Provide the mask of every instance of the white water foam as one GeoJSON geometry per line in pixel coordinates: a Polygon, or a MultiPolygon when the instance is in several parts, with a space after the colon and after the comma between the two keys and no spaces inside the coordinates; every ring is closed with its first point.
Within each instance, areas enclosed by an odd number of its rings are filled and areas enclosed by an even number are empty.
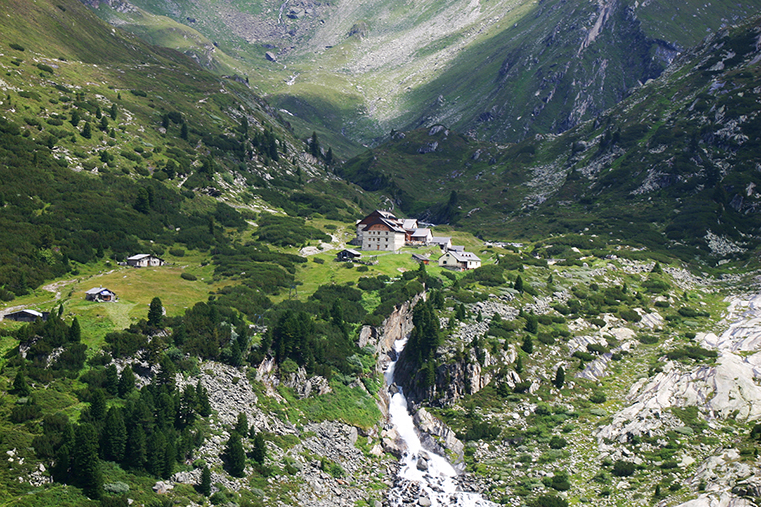
{"type": "Polygon", "coordinates": [[[397,506],[402,505],[405,496],[415,495],[419,497],[419,505],[478,507],[491,507],[497,505],[474,493],[461,491],[456,480],[458,474],[446,458],[424,449],[420,440],[401,388],[394,385],[394,373],[397,360],[408,340],[404,339],[395,342],[394,348],[398,356],[389,366],[385,373],[386,382],[392,394],[389,407],[389,418],[403,443],[403,454],[395,487],[390,496],[391,504],[397,506]],[[415,491],[413,485],[417,485],[419,491],[415,491]],[[426,466],[417,466],[422,461],[426,466]],[[420,500],[428,498],[429,503],[420,500]]]}

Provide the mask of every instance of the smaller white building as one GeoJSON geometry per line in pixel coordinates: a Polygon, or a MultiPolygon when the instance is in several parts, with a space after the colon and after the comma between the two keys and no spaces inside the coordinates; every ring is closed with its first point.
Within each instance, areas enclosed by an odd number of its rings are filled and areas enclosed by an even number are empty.
{"type": "Polygon", "coordinates": [[[454,251],[446,251],[438,260],[438,266],[459,270],[466,270],[479,268],[481,265],[481,260],[473,253],[464,251],[460,252],[454,251]]]}
{"type": "Polygon", "coordinates": [[[165,264],[164,260],[158,257],[154,256],[150,254],[138,254],[130,257],[126,258],[127,265],[135,267],[148,267],[161,266],[165,264]]]}
{"type": "Polygon", "coordinates": [[[430,229],[426,228],[418,228],[411,234],[410,241],[411,244],[426,245],[426,246],[430,244],[432,240],[432,234],[430,229]]]}

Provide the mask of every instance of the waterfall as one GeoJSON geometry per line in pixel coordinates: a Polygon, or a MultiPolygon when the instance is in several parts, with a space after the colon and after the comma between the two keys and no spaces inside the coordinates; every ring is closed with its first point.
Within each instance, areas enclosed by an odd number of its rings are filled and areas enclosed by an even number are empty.
{"type": "Polygon", "coordinates": [[[440,506],[487,507],[496,505],[475,493],[460,491],[456,479],[458,474],[446,458],[424,449],[414,424],[413,417],[409,412],[402,388],[394,384],[394,372],[399,357],[407,342],[407,338],[395,341],[394,348],[396,355],[394,361],[390,363],[384,375],[391,397],[389,407],[389,418],[403,443],[403,455],[394,488],[391,490],[389,498],[391,505],[398,506],[417,500],[417,506],[440,506]]]}

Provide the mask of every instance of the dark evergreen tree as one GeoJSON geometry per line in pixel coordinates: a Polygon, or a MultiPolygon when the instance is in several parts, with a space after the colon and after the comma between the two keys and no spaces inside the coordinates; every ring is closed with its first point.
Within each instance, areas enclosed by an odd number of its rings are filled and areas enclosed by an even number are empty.
{"type": "Polygon", "coordinates": [[[104,420],[106,413],[107,405],[105,393],[102,389],[95,389],[91,394],[89,416],[90,420],[98,422],[104,420]]]}
{"type": "Polygon", "coordinates": [[[118,388],[118,395],[121,397],[125,397],[129,393],[135,388],[135,376],[131,366],[127,364],[122,371],[119,379],[118,388]]]}
{"type": "Polygon", "coordinates": [[[174,470],[177,458],[177,452],[172,438],[168,438],[164,449],[163,462],[163,469],[161,475],[161,477],[165,479],[169,479],[174,472],[174,470]]]}
{"type": "Polygon", "coordinates": [[[183,122],[181,127],[180,134],[181,139],[186,140],[188,140],[188,130],[187,123],[183,122]]]}
{"type": "Polygon", "coordinates": [[[519,353],[518,355],[515,364],[515,368],[516,373],[521,374],[523,371],[523,362],[522,357],[519,353]]]}
{"type": "Polygon", "coordinates": [[[211,493],[211,474],[210,470],[208,466],[204,465],[201,475],[201,479],[198,490],[203,495],[208,497],[211,493]]]}
{"type": "Polygon", "coordinates": [[[514,289],[520,293],[523,293],[524,289],[524,283],[522,277],[519,275],[517,275],[514,285],[514,289]]]}
{"type": "Polygon", "coordinates": [[[186,385],[183,390],[179,403],[178,412],[178,426],[182,428],[190,425],[195,421],[198,402],[196,391],[191,385],[186,385]]]}
{"type": "MultiPolygon", "coordinates": [[[[261,433],[256,433],[253,437],[253,441],[252,458],[256,463],[263,464],[265,460],[267,452],[265,442],[263,437],[261,433]]],[[[253,426],[251,431],[254,431],[253,426]]]]}
{"type": "Polygon", "coordinates": [[[79,343],[81,340],[81,328],[77,318],[75,317],[73,320],[68,332],[68,341],[74,343],[79,343]]]}
{"type": "Polygon", "coordinates": [[[78,109],[73,109],[71,115],[71,121],[70,119],[71,124],[76,128],[81,120],[80,114],[78,109]]]}
{"type": "Polygon", "coordinates": [[[108,411],[106,417],[101,436],[101,449],[103,458],[110,461],[120,462],[124,459],[125,455],[127,440],[127,432],[121,408],[115,407],[111,407],[108,411]]]}
{"type": "Polygon", "coordinates": [[[229,473],[235,477],[243,477],[246,463],[246,456],[242,444],[240,435],[234,432],[230,436],[225,449],[225,457],[227,464],[229,473]]]}
{"type": "Polygon", "coordinates": [[[133,206],[135,210],[141,213],[147,214],[150,210],[150,204],[148,192],[144,186],[138,189],[137,197],[133,206]]]}
{"type": "Polygon", "coordinates": [[[18,369],[18,370],[14,378],[13,385],[13,393],[25,397],[31,395],[31,390],[26,380],[26,379],[23,367],[18,369]]]}
{"type": "Polygon", "coordinates": [[[110,109],[110,115],[111,119],[115,121],[117,118],[117,108],[116,104],[112,104],[111,108],[110,109]]]}
{"type": "Polygon", "coordinates": [[[72,466],[74,485],[80,487],[89,498],[96,499],[101,497],[103,490],[103,481],[98,454],[99,445],[97,432],[91,424],[84,423],[77,426],[75,433],[74,445],[72,451],[72,466]]]}
{"type": "Polygon", "coordinates": [[[476,322],[483,322],[483,316],[481,311],[479,308],[476,318],[476,322]]]}
{"type": "Polygon", "coordinates": [[[238,414],[236,424],[233,430],[238,433],[242,437],[246,437],[249,432],[248,422],[247,417],[245,413],[242,412],[238,414]]]}
{"type": "Polygon", "coordinates": [[[166,354],[162,354],[159,360],[159,371],[155,379],[156,384],[160,386],[166,386],[170,392],[175,389],[175,381],[176,369],[174,364],[170,358],[166,354]]]}
{"type": "Polygon", "coordinates": [[[150,474],[157,476],[163,476],[165,468],[165,456],[167,443],[167,439],[162,431],[157,430],[147,439],[145,468],[150,474]]]}
{"type": "Polygon", "coordinates": [[[145,465],[147,449],[146,436],[145,432],[140,424],[135,424],[130,430],[128,434],[126,463],[133,468],[141,469],[145,465]]]}
{"type": "Polygon", "coordinates": [[[525,330],[529,333],[536,334],[538,330],[538,318],[533,312],[526,315],[526,319],[525,330]]]}
{"type": "Polygon", "coordinates": [[[196,393],[198,402],[198,406],[197,410],[198,414],[202,417],[207,417],[211,415],[212,409],[209,399],[207,390],[203,386],[199,381],[196,387],[196,393]]]}
{"type": "Polygon", "coordinates": [[[564,386],[565,380],[565,372],[563,366],[559,366],[556,372],[553,382],[554,386],[558,389],[560,389],[564,386]]]}
{"type": "Polygon", "coordinates": [[[109,125],[108,118],[107,116],[102,116],[100,120],[99,125],[100,130],[104,132],[108,132],[109,125]]]}
{"type": "Polygon", "coordinates": [[[86,139],[91,139],[92,137],[92,129],[90,124],[87,120],[84,125],[83,129],[81,133],[82,137],[86,139]]]}
{"type": "Polygon", "coordinates": [[[526,335],[524,338],[523,343],[522,341],[521,349],[528,354],[532,354],[533,352],[533,341],[531,335],[526,335]]]}
{"type": "Polygon", "coordinates": [[[467,316],[467,312],[465,308],[464,304],[460,303],[456,308],[455,316],[457,320],[462,321],[466,320],[467,316]]]}
{"type": "Polygon", "coordinates": [[[312,135],[309,142],[309,147],[311,155],[315,157],[319,158],[321,152],[318,137],[315,131],[313,131],[312,135]]]}
{"type": "Polygon", "coordinates": [[[112,396],[116,396],[118,393],[119,376],[117,368],[115,364],[111,364],[106,368],[106,372],[104,386],[105,390],[112,396]]]}
{"type": "Polygon", "coordinates": [[[149,308],[148,317],[148,324],[153,327],[157,328],[161,328],[163,321],[163,306],[161,301],[159,297],[154,297],[151,301],[149,308]]]}

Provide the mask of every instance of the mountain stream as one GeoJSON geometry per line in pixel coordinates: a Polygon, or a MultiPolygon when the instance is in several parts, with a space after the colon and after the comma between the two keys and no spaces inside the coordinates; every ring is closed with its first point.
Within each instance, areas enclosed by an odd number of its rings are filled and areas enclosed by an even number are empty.
{"type": "Polygon", "coordinates": [[[440,506],[489,507],[496,505],[475,493],[461,491],[457,482],[457,472],[446,458],[424,449],[416,429],[401,387],[394,385],[394,373],[397,361],[408,340],[404,339],[395,341],[394,348],[396,356],[385,371],[385,379],[389,389],[390,400],[389,409],[389,418],[403,443],[403,455],[395,484],[389,495],[390,505],[395,506],[410,505],[417,500],[416,505],[433,507],[440,506]]]}

